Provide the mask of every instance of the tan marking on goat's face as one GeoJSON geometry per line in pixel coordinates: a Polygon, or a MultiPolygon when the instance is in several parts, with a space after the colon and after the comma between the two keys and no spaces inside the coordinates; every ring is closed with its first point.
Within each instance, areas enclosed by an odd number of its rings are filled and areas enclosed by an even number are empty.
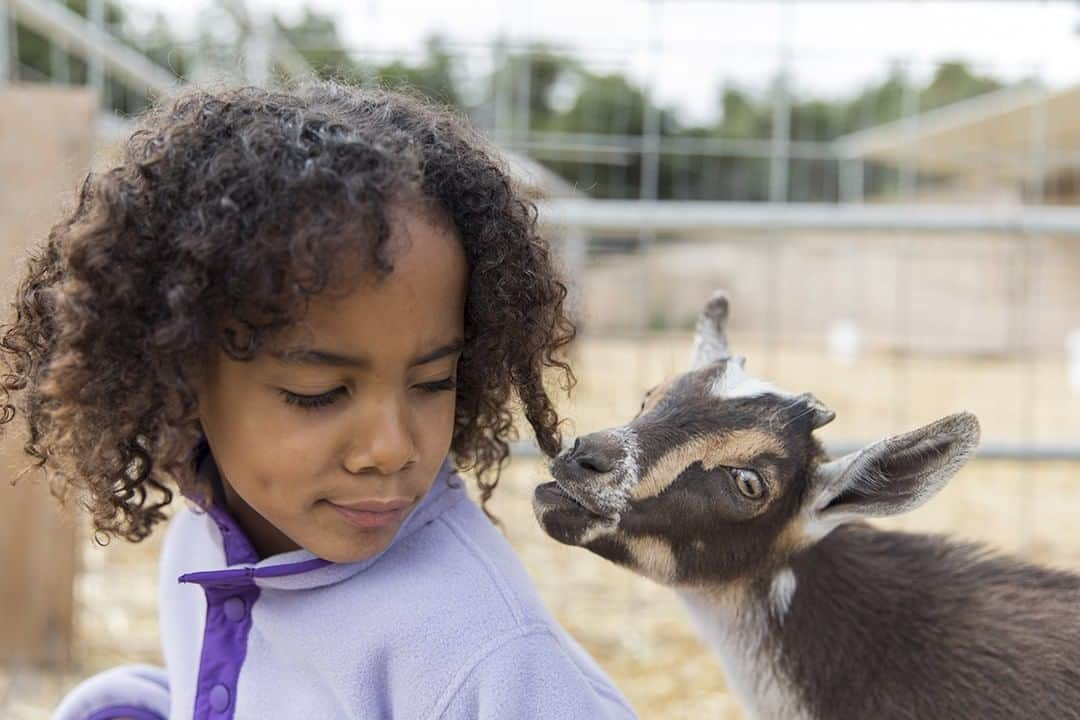
{"type": "Polygon", "coordinates": [[[774,542],[772,555],[781,563],[813,544],[815,540],[808,536],[805,525],[807,521],[801,516],[796,516],[778,535],[774,542]]]}
{"type": "Polygon", "coordinates": [[[673,448],[651,467],[648,473],[633,489],[631,495],[633,501],[658,496],[689,466],[700,461],[705,470],[712,470],[721,466],[735,468],[749,468],[757,471],[769,487],[771,497],[776,494],[775,479],[769,476],[768,468],[756,466],[754,460],[764,454],[779,455],[785,454],[780,440],[772,434],[756,429],[740,429],[711,436],[698,438],[673,448]]]}
{"type": "Polygon", "coordinates": [[[637,570],[648,577],[662,583],[671,583],[678,577],[678,564],[670,544],[666,539],[653,536],[625,536],[623,541],[637,570]]]}
{"type": "Polygon", "coordinates": [[[666,452],[659,460],[654,463],[648,472],[631,491],[631,498],[636,501],[661,494],[679,475],[686,468],[695,462],[701,460],[707,450],[710,439],[706,438],[699,438],[679,445],[666,452]]]}
{"type": "Polygon", "coordinates": [[[719,466],[755,469],[762,472],[760,468],[755,467],[754,460],[764,455],[780,456],[785,454],[785,449],[780,439],[771,433],[753,428],[730,431],[723,433],[718,442],[710,446],[702,459],[704,469],[711,469],[719,466]]]}

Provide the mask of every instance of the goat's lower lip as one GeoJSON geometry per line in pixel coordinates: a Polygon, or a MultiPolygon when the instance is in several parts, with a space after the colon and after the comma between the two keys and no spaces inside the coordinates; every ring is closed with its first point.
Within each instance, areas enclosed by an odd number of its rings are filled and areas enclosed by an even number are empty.
{"type": "Polygon", "coordinates": [[[571,507],[579,511],[600,517],[605,516],[593,510],[570,494],[556,482],[549,482],[538,485],[534,492],[535,496],[540,500],[555,505],[560,505],[564,507],[571,507]]]}
{"type": "Polygon", "coordinates": [[[406,508],[400,508],[382,512],[352,509],[330,503],[332,507],[349,523],[360,528],[380,528],[394,525],[399,523],[405,514],[406,508]]]}
{"type": "Polygon", "coordinates": [[[571,503],[577,505],[581,505],[568,494],[568,493],[555,482],[548,482],[540,485],[535,489],[535,494],[543,499],[556,502],[571,503]]]}

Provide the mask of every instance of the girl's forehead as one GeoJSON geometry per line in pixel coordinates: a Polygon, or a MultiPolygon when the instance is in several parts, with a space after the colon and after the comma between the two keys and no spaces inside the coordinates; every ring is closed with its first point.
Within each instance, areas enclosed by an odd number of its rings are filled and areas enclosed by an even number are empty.
{"type": "Polygon", "coordinates": [[[374,273],[363,273],[352,287],[309,297],[303,316],[291,326],[283,330],[273,344],[277,347],[315,343],[332,343],[343,348],[362,346],[373,352],[376,346],[407,351],[433,343],[448,342],[463,331],[467,273],[464,251],[455,233],[448,228],[418,215],[403,220],[401,227],[395,234],[390,273],[376,277],[374,273]]]}

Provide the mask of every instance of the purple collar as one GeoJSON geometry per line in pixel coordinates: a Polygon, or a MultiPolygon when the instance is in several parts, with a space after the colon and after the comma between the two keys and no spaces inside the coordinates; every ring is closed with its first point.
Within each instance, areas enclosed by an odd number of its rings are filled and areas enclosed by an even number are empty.
{"type": "MultiPolygon", "coordinates": [[[[204,438],[194,449],[191,454],[191,462],[196,475],[206,480],[211,489],[211,504],[206,510],[209,516],[215,523],[221,535],[227,565],[248,564],[258,563],[260,559],[252,544],[225,505],[224,492],[220,477],[213,462],[208,443],[204,438]]],[[[199,498],[184,494],[201,507],[205,507],[204,503],[200,503],[199,498]]]]}

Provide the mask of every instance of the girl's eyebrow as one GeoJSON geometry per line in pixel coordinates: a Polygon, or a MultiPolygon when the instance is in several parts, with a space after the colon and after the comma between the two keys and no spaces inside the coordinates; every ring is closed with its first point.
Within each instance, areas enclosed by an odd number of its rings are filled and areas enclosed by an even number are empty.
{"type": "MultiPolygon", "coordinates": [[[[370,359],[364,356],[352,356],[329,351],[299,346],[283,350],[270,350],[270,356],[286,364],[340,367],[354,367],[362,369],[369,369],[372,365],[370,359]]],[[[426,364],[461,351],[464,344],[462,339],[456,339],[451,342],[419,356],[411,361],[409,367],[413,367],[426,364]]]]}

